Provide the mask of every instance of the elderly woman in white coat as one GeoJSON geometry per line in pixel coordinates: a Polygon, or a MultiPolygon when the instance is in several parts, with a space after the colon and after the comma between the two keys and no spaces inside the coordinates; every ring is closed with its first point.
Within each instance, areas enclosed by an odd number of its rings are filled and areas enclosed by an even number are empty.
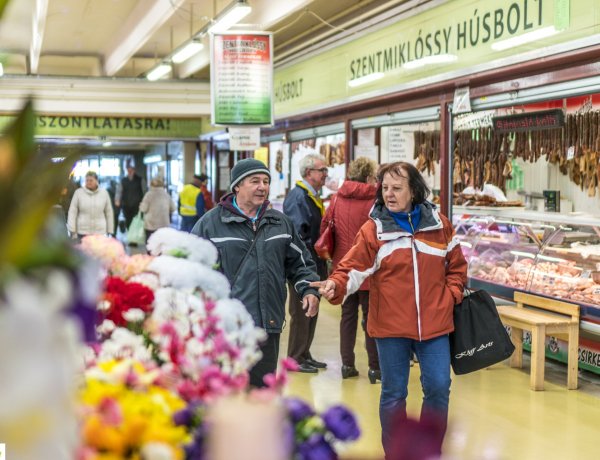
{"type": "Polygon", "coordinates": [[[72,238],[75,239],[88,235],[97,234],[106,234],[115,235],[113,212],[110,197],[107,191],[99,186],[98,177],[96,173],[92,171],[87,171],[85,178],[85,185],[75,191],[68,212],[67,226],[72,238]]]}
{"type": "Polygon", "coordinates": [[[162,178],[158,177],[151,180],[149,192],[148,190],[144,196],[140,204],[139,209],[144,215],[144,227],[147,239],[154,232],[160,228],[166,227],[170,226],[171,214],[177,210],[176,206],[171,197],[164,188],[164,182],[162,178]]]}

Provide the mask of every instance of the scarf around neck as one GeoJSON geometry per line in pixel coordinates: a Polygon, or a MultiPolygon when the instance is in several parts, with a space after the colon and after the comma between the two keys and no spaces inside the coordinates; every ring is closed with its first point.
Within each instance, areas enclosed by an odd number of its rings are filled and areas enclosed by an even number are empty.
{"type": "Polygon", "coordinates": [[[310,188],[301,180],[300,180],[296,182],[297,186],[307,191],[309,197],[315,204],[319,210],[321,215],[322,216],[323,216],[325,212],[325,208],[323,202],[320,197],[316,196],[310,188]]]}

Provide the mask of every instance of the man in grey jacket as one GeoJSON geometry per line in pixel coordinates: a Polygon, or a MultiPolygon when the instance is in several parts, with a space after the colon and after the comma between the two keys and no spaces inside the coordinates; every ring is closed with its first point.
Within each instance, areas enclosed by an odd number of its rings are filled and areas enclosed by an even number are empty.
{"type": "Polygon", "coordinates": [[[302,301],[306,316],[313,317],[318,313],[319,299],[317,291],[309,286],[309,282],[319,280],[314,263],[305,245],[298,236],[290,219],[280,212],[270,208],[268,199],[270,183],[270,172],[262,162],[254,159],[245,159],[236,163],[231,172],[231,193],[224,196],[218,205],[204,215],[192,229],[192,233],[212,241],[218,249],[220,268],[232,285],[231,296],[243,302],[257,326],[264,328],[268,337],[261,347],[263,357],[250,371],[250,385],[257,387],[264,387],[263,376],[276,371],[279,352],[280,335],[285,321],[286,280],[291,283],[302,301]]]}

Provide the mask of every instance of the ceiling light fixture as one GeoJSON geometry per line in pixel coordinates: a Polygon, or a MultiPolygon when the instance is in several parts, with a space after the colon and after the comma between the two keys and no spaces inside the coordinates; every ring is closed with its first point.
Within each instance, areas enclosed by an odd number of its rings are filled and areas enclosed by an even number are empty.
{"type": "Polygon", "coordinates": [[[149,81],[155,81],[163,77],[167,74],[172,70],[172,66],[168,63],[163,62],[157,66],[148,73],[146,77],[149,81]]]}
{"type": "Polygon", "coordinates": [[[153,68],[147,73],[146,78],[151,81],[157,80],[163,77],[172,70],[171,62],[177,64],[181,64],[202,50],[205,46],[201,42],[202,38],[208,33],[222,32],[227,30],[251,12],[251,7],[246,0],[235,0],[200,30],[192,36],[192,38],[168,55],[163,58],[163,62],[153,68]]]}
{"type": "Polygon", "coordinates": [[[175,53],[172,58],[172,61],[177,64],[179,64],[185,61],[193,56],[204,48],[204,44],[198,41],[194,40],[189,42],[177,51],[175,53]]]}
{"type": "Polygon", "coordinates": [[[491,48],[496,51],[501,51],[545,38],[552,36],[559,32],[554,26],[551,26],[540,29],[526,33],[522,35],[497,42],[492,44],[491,48]]]}
{"type": "Polygon", "coordinates": [[[245,0],[236,0],[234,3],[217,15],[212,24],[208,29],[208,33],[217,33],[226,31],[233,25],[237,23],[251,12],[252,8],[245,0]]]}
{"type": "Polygon", "coordinates": [[[443,64],[447,63],[454,62],[458,59],[456,55],[452,54],[441,54],[437,55],[427,56],[423,58],[407,62],[402,65],[403,68],[409,69],[413,69],[421,67],[428,65],[439,64],[443,64]]]}
{"type": "Polygon", "coordinates": [[[385,74],[382,72],[375,72],[356,79],[352,80],[348,82],[348,86],[353,87],[361,86],[361,85],[378,80],[379,79],[383,78],[385,74]]]}
{"type": "Polygon", "coordinates": [[[36,74],[38,72],[38,68],[47,17],[48,3],[49,0],[36,0],[33,12],[32,25],[32,36],[30,46],[30,69],[32,74],[36,74]]]}

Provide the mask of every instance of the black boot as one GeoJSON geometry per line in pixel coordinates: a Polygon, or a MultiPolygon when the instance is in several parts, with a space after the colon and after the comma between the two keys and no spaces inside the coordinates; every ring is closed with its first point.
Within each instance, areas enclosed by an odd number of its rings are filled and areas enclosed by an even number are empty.
{"type": "Polygon", "coordinates": [[[375,384],[377,381],[377,380],[381,381],[381,371],[379,370],[369,369],[368,373],[368,377],[371,384],[375,384]]]}
{"type": "Polygon", "coordinates": [[[358,376],[359,374],[358,370],[353,366],[349,366],[343,365],[341,369],[342,378],[345,379],[358,376]]]}

